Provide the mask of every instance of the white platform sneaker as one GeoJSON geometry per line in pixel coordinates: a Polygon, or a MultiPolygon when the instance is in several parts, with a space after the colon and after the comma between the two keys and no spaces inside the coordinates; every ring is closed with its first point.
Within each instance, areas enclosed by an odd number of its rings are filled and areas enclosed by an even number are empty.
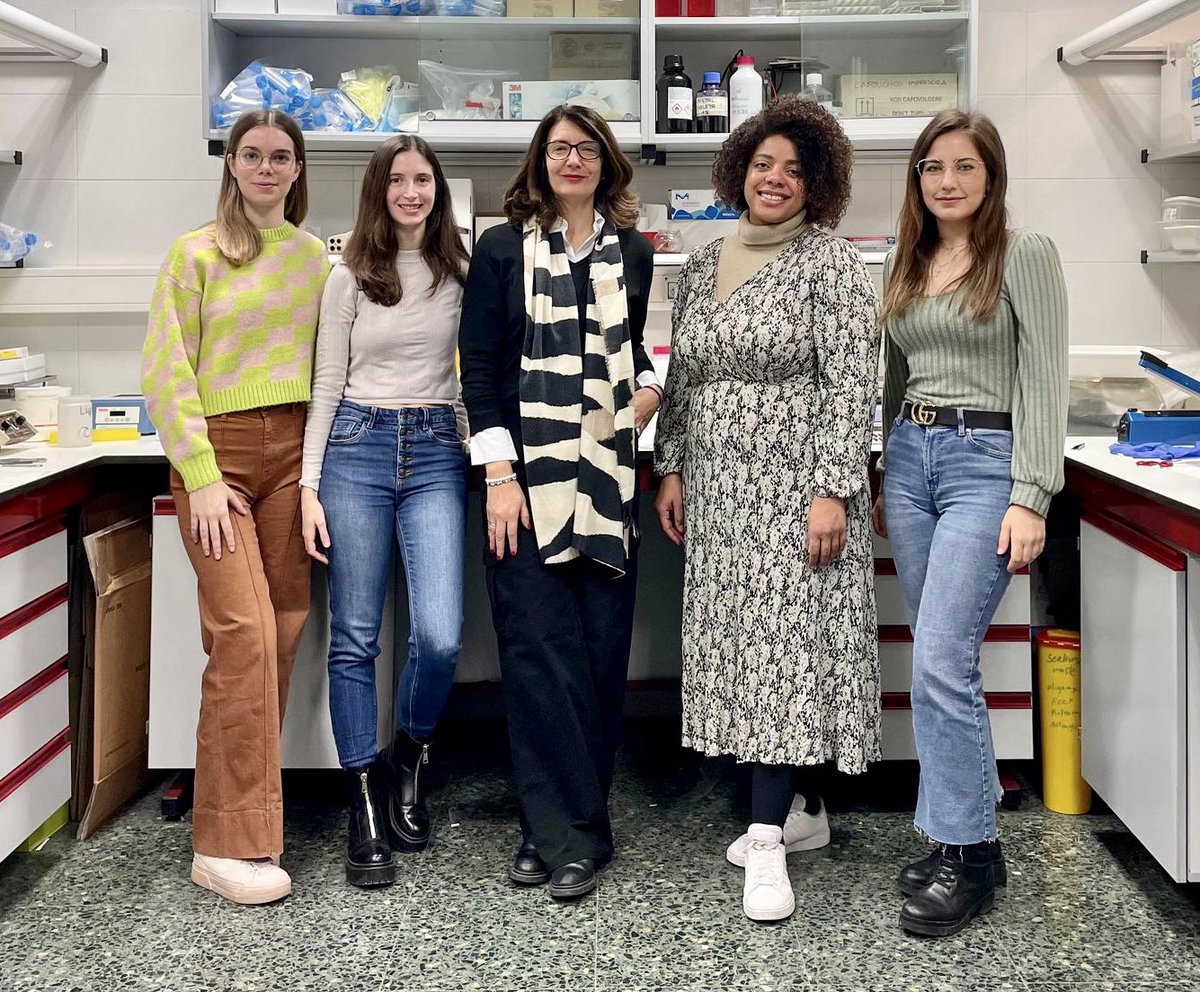
{"type": "Polygon", "coordinates": [[[191,877],[196,884],[212,891],[235,903],[250,905],[264,904],[282,899],[291,893],[291,880],[289,874],[270,860],[246,860],[205,856],[197,853],[193,858],[191,877]]]}
{"type": "MultiPolygon", "coordinates": [[[[830,830],[826,810],[822,800],[819,812],[815,815],[804,812],[805,798],[797,794],[793,801],[783,827],[783,843],[786,853],[819,849],[830,844],[830,830]]],[[[726,853],[727,860],[740,868],[746,865],[746,851],[750,843],[749,834],[743,834],[728,846],[726,853]]]]}
{"type": "Polygon", "coordinates": [[[752,824],[748,831],[749,842],[746,853],[743,907],[746,916],[755,921],[777,921],[789,917],[795,910],[794,895],[787,872],[782,830],[776,825],[752,824]]]}

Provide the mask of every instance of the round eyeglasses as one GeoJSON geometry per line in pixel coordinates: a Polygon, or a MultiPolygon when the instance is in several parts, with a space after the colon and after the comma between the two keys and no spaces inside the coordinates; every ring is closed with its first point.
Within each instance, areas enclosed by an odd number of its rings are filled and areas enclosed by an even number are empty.
{"type": "MultiPolygon", "coordinates": [[[[949,167],[960,180],[970,180],[983,176],[986,170],[982,162],[973,158],[960,158],[951,163],[949,167]]],[[[915,169],[924,180],[939,179],[946,174],[947,164],[937,159],[923,159],[916,164],[915,169]]]]}
{"type": "MultiPolygon", "coordinates": [[[[235,157],[239,164],[247,168],[257,168],[263,160],[264,156],[257,148],[245,147],[238,150],[235,157]]],[[[270,166],[275,169],[287,169],[296,161],[293,152],[282,150],[272,152],[268,159],[270,166]]]]}

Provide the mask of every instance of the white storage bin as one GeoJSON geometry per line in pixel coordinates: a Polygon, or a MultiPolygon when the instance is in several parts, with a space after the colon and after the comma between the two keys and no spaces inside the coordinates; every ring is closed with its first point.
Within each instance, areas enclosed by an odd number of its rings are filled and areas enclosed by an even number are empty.
{"type": "Polygon", "coordinates": [[[276,13],[276,0],[215,0],[215,13],[276,13]]]}
{"type": "Polygon", "coordinates": [[[1174,196],[1163,200],[1161,222],[1191,222],[1200,223],[1200,197],[1184,196],[1174,196]]]}
{"type": "Polygon", "coordinates": [[[334,15],[338,13],[336,0],[276,0],[277,10],[279,14],[324,15],[334,15]]]}
{"type": "Polygon", "coordinates": [[[1164,246],[1175,251],[1186,252],[1200,252],[1200,221],[1159,221],[1160,238],[1164,246]]]}

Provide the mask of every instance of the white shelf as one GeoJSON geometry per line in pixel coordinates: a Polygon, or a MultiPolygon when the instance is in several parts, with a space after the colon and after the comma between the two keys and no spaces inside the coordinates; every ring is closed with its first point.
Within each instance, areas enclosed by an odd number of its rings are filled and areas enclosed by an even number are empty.
{"type": "Polygon", "coordinates": [[[1200,263],[1200,252],[1184,252],[1169,250],[1142,250],[1141,255],[1142,264],[1200,263]]]}
{"type": "Polygon", "coordinates": [[[381,16],[377,17],[346,15],[286,15],[218,13],[211,16],[214,22],[243,37],[353,38],[358,39],[479,39],[485,32],[489,36],[532,38],[546,37],[553,32],[638,34],[640,22],[638,18],[550,18],[381,16]]]}
{"type": "MultiPolygon", "coordinates": [[[[914,142],[932,118],[926,117],[910,117],[906,118],[843,118],[841,122],[844,130],[857,151],[910,151],[914,142]]],[[[673,134],[655,133],[650,141],[660,150],[683,152],[716,152],[728,137],[728,133],[704,134],[673,134]]]]}
{"type": "Polygon", "coordinates": [[[656,36],[659,40],[685,41],[718,38],[722,40],[736,38],[738,44],[754,41],[780,41],[792,37],[806,41],[849,40],[883,37],[890,39],[938,36],[953,33],[966,27],[968,20],[967,12],[934,13],[760,17],[697,17],[659,18],[654,21],[656,36]]]}
{"type": "Polygon", "coordinates": [[[47,266],[0,270],[0,314],[144,314],[148,312],[158,268],[154,266],[47,266]]]}
{"type": "MultiPolygon", "coordinates": [[[[418,134],[433,144],[439,153],[460,151],[522,153],[526,151],[540,121],[474,120],[428,120],[421,118],[418,123],[418,134]]],[[[368,152],[392,137],[395,133],[369,132],[338,132],[304,131],[306,152],[368,152]]],[[[641,146],[641,124],[636,121],[618,121],[609,123],[614,136],[625,151],[638,151],[641,146]]],[[[225,140],[227,131],[209,130],[208,140],[225,140]]]]}
{"type": "Polygon", "coordinates": [[[1143,149],[1141,159],[1143,163],[1151,163],[1175,161],[1200,160],[1200,142],[1193,142],[1177,146],[1143,149]]]}
{"type": "Polygon", "coordinates": [[[0,150],[0,164],[17,165],[21,165],[23,160],[23,153],[18,150],[0,150]]]}

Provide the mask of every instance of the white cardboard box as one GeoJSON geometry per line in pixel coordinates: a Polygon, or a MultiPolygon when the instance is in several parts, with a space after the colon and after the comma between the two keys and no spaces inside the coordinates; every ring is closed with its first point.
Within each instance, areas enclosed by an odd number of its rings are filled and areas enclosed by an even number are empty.
{"type": "Polygon", "coordinates": [[[336,0],[276,0],[278,13],[282,14],[327,15],[333,15],[338,13],[336,0]]]}
{"type": "Polygon", "coordinates": [[[506,81],[503,86],[502,116],[506,120],[539,120],[554,107],[564,104],[587,106],[609,121],[636,121],[640,119],[640,83],[636,80],[600,80],[541,81],[506,81]]]}
{"type": "Polygon", "coordinates": [[[215,13],[276,13],[276,0],[215,0],[215,13]]]}
{"type": "Polygon", "coordinates": [[[628,79],[633,75],[634,37],[630,34],[580,33],[563,32],[550,34],[549,75],[550,80],[567,80],[628,79]]]}
{"type": "Polygon", "coordinates": [[[954,109],[958,104],[958,82],[956,73],[862,74],[847,73],[839,77],[837,87],[839,101],[847,118],[886,118],[931,116],[944,109],[954,109]]]}

